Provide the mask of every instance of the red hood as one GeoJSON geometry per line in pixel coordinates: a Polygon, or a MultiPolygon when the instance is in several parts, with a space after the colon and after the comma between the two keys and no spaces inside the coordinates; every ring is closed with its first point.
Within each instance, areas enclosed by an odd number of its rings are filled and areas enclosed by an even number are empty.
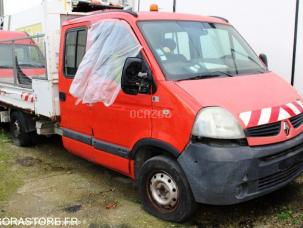
{"type": "Polygon", "coordinates": [[[254,75],[224,78],[216,78],[200,80],[181,81],[176,84],[193,97],[202,107],[213,106],[219,106],[227,109],[237,116],[241,113],[255,110],[259,110],[263,108],[279,106],[298,100],[300,97],[293,87],[277,76],[273,72],[260,75],[254,75]]]}
{"type": "MultiPolygon", "coordinates": [[[[234,77],[230,78],[217,78],[201,80],[183,81],[175,83],[195,99],[201,107],[214,106],[224,107],[235,115],[239,120],[243,128],[249,128],[276,122],[281,120],[291,126],[289,118],[290,118],[303,112],[303,103],[301,98],[295,90],[287,83],[282,79],[273,73],[265,73],[267,74],[234,77]]],[[[289,135],[282,130],[278,135],[270,137],[247,137],[249,145],[264,145],[284,141],[294,137],[303,132],[303,125],[297,128],[291,127],[289,135]]]]}

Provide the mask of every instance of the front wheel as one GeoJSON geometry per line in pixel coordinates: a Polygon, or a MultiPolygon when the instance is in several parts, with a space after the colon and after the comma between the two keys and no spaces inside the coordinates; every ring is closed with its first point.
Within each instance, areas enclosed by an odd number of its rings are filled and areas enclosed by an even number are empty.
{"type": "Polygon", "coordinates": [[[141,168],[139,175],[139,192],[144,209],[151,214],[164,220],[175,222],[183,222],[186,220],[195,212],[196,206],[191,190],[183,172],[176,161],[174,159],[162,156],[156,156],[146,161],[141,168]]]}

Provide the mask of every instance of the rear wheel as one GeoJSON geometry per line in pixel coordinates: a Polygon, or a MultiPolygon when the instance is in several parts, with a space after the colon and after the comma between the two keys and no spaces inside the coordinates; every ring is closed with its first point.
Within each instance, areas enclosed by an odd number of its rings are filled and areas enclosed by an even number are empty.
{"type": "Polygon", "coordinates": [[[174,159],[162,156],[156,156],[146,161],[141,168],[139,175],[139,193],[145,210],[153,215],[165,220],[176,222],[182,222],[186,220],[195,212],[196,206],[191,190],[183,172],[176,161],[174,159]]]}
{"type": "Polygon", "coordinates": [[[26,132],[26,128],[25,124],[26,124],[24,119],[21,113],[17,112],[13,112],[11,115],[10,130],[11,137],[14,144],[18,146],[28,146],[32,144],[32,139],[33,133],[31,132],[26,132]]]}

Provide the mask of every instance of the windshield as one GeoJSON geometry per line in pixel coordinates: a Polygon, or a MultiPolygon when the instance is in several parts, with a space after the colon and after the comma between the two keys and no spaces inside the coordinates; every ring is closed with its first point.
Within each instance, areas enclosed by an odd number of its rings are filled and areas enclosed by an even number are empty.
{"type": "Polygon", "coordinates": [[[166,76],[167,80],[183,80],[215,76],[235,76],[247,74],[254,74],[266,72],[266,68],[261,62],[254,52],[245,41],[233,27],[228,25],[200,22],[185,21],[143,21],[138,23],[142,32],[166,76]]]}
{"type": "MultiPolygon", "coordinates": [[[[33,45],[24,45],[16,44],[15,46],[16,60],[18,65],[22,68],[44,68],[45,66],[44,62],[44,58],[38,47],[33,45]]],[[[0,57],[0,69],[7,68],[13,68],[12,48],[12,44],[0,44],[0,53],[5,53],[5,55],[1,54],[0,57]]]]}

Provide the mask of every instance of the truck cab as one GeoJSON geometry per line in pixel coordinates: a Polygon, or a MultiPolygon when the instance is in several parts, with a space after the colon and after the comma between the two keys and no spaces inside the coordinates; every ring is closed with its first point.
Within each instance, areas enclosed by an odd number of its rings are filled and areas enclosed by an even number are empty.
{"type": "Polygon", "coordinates": [[[87,16],[64,22],[61,32],[59,71],[60,123],[64,147],[76,155],[124,174],[136,181],[144,208],[152,214],[166,220],[180,222],[189,218],[195,210],[197,203],[217,205],[229,205],[243,202],[267,194],[284,186],[300,175],[303,170],[303,108],[302,97],[286,82],[268,69],[266,55],[258,56],[229,22],[223,18],[195,16],[186,14],[153,12],[145,13],[137,13],[126,11],[109,10],[95,12],[87,16]],[[122,55],[118,55],[117,45],[130,40],[139,45],[138,52],[129,53],[129,47],[122,55]],[[113,31],[119,27],[119,32],[112,36],[104,30],[97,32],[99,24],[113,31]],[[117,69],[114,79],[105,77],[117,69]],[[111,79],[114,83],[108,83],[111,79]]]}
{"type": "Polygon", "coordinates": [[[2,53],[0,59],[0,82],[9,83],[13,84],[15,76],[16,75],[17,82],[15,83],[26,86],[31,84],[31,77],[45,77],[46,72],[45,68],[45,64],[43,56],[39,48],[33,39],[29,35],[24,32],[0,31],[0,53],[2,53]]]}

